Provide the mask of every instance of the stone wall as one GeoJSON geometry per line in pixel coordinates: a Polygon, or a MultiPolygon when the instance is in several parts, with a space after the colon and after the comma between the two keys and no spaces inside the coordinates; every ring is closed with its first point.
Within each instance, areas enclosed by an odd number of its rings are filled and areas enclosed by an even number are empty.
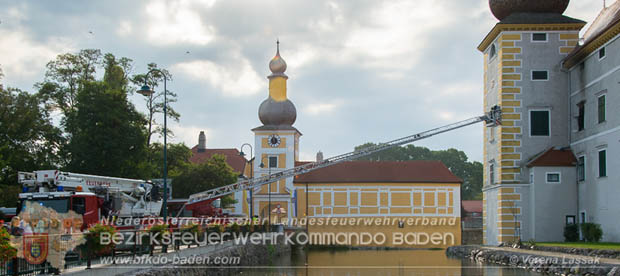
{"type": "Polygon", "coordinates": [[[446,250],[446,254],[451,257],[468,258],[479,263],[490,263],[523,268],[544,274],[567,275],[597,275],[620,276],[620,267],[600,262],[596,262],[596,257],[592,257],[584,256],[582,259],[577,256],[570,256],[554,257],[536,254],[535,252],[529,253],[516,252],[498,249],[486,249],[481,246],[458,246],[450,247],[446,250]]]}

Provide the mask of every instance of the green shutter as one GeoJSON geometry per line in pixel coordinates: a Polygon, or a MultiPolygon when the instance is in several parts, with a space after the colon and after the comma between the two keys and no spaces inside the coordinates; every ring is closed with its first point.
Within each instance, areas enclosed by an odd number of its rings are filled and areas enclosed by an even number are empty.
{"type": "Polygon", "coordinates": [[[531,125],[530,123],[531,128],[530,132],[532,136],[549,136],[549,111],[531,111],[530,113],[531,119],[530,117],[531,125]]]}
{"type": "Polygon", "coordinates": [[[603,95],[598,98],[598,122],[601,123],[606,121],[606,112],[605,108],[606,108],[605,104],[606,100],[606,96],[604,95],[603,95]]]}
{"type": "Polygon", "coordinates": [[[599,152],[599,177],[603,177],[607,176],[606,173],[606,150],[602,150],[600,151],[599,152]]]}

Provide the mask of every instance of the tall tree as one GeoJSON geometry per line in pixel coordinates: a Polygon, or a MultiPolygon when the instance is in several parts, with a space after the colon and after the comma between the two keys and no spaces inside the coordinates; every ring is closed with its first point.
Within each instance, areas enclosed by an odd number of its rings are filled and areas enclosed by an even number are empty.
{"type": "Polygon", "coordinates": [[[75,112],[70,113],[66,121],[67,129],[70,133],[71,139],[68,146],[71,161],[67,167],[70,171],[103,175],[126,177],[144,178],[148,170],[146,140],[146,133],[144,129],[146,122],[144,118],[127,99],[127,91],[123,90],[123,70],[118,64],[107,68],[105,75],[106,81],[97,81],[85,82],[76,97],[75,112]]]}
{"type": "MultiPolygon", "coordinates": [[[[163,114],[164,100],[164,90],[158,91],[157,87],[162,84],[165,77],[167,82],[172,80],[171,74],[165,69],[159,69],[155,63],[148,63],[148,70],[157,69],[161,70],[164,74],[163,75],[157,71],[152,72],[146,82],[155,93],[145,98],[145,100],[147,111],[147,130],[148,134],[147,139],[147,145],[151,144],[151,138],[153,134],[158,133],[163,136],[163,125],[159,124],[157,118],[159,114],[163,114]]],[[[177,122],[179,121],[180,115],[179,113],[175,111],[171,104],[177,101],[177,94],[169,90],[168,90],[166,95],[167,109],[167,117],[177,122]]],[[[138,74],[133,77],[132,80],[135,85],[140,86],[144,85],[146,74],[138,74]]],[[[174,135],[172,131],[168,128],[167,131],[169,137],[173,137],[174,135]]]]}
{"type": "MultiPolygon", "coordinates": [[[[469,162],[467,156],[464,152],[452,148],[447,150],[443,150],[433,151],[425,147],[417,147],[413,145],[396,147],[359,158],[359,160],[388,161],[428,160],[438,160],[445,164],[451,172],[463,180],[462,191],[462,197],[467,200],[480,199],[482,198],[483,165],[479,162],[469,162]]],[[[373,143],[367,143],[362,145],[355,147],[356,151],[377,145],[373,143]]]]}

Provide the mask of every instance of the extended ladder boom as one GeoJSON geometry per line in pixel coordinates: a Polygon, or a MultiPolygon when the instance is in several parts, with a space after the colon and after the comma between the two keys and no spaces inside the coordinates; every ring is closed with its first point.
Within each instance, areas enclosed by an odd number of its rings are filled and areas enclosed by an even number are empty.
{"type": "Polygon", "coordinates": [[[407,144],[443,133],[481,122],[485,122],[487,126],[493,127],[501,124],[501,108],[495,105],[487,114],[440,127],[380,144],[367,148],[328,158],[321,161],[306,164],[268,175],[250,179],[242,180],[236,183],[190,195],[187,205],[218,198],[242,190],[251,189],[286,178],[306,173],[343,162],[352,160],[378,152],[391,148],[407,144]]]}

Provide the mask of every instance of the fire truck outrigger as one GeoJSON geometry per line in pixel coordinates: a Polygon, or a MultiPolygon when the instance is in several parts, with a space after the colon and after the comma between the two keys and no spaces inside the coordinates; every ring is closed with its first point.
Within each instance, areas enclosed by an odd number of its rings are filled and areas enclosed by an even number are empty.
{"type": "Polygon", "coordinates": [[[140,217],[159,216],[162,206],[162,197],[159,185],[143,180],[111,177],[65,172],[57,170],[43,170],[31,172],[18,172],[18,180],[24,189],[19,195],[19,202],[18,213],[28,200],[53,209],[60,213],[65,213],[72,210],[83,216],[84,227],[97,223],[104,217],[110,216],[123,217],[140,217]]]}

